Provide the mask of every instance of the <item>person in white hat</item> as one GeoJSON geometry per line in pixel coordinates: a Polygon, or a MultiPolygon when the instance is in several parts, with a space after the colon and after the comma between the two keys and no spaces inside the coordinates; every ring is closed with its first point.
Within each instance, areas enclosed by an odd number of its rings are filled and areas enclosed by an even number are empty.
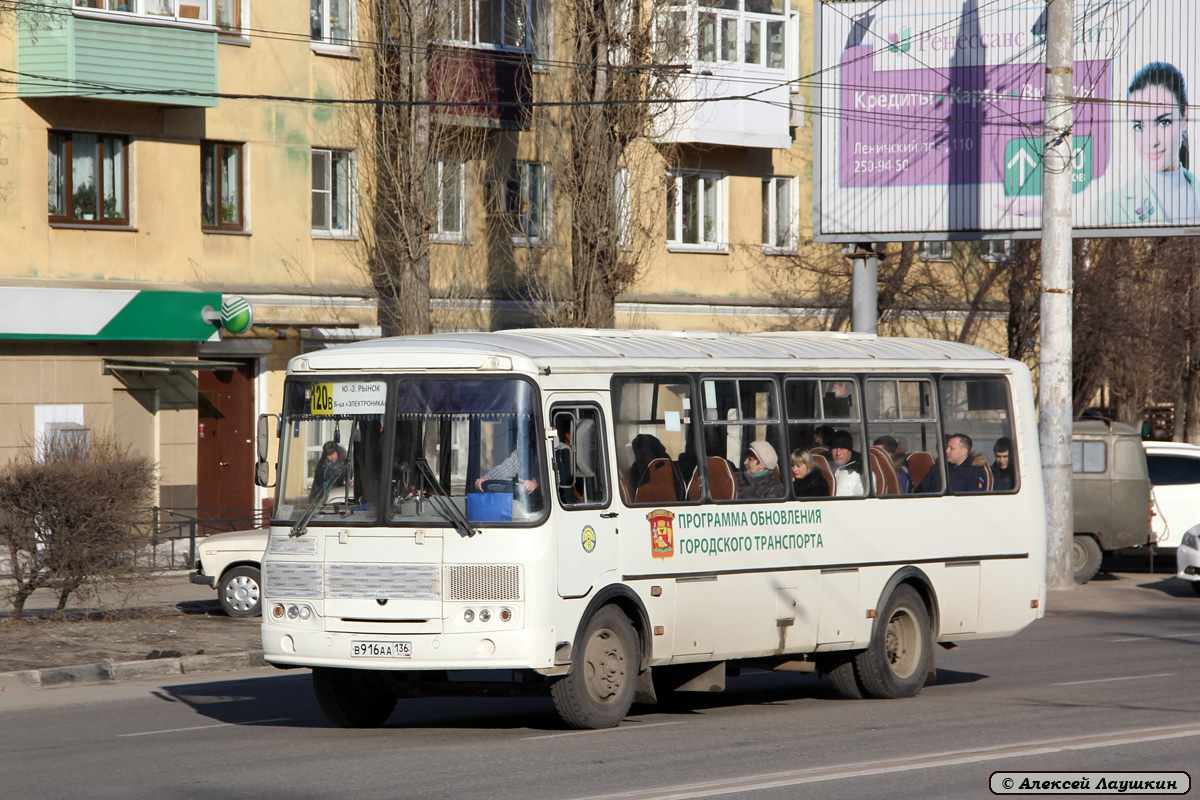
{"type": "Polygon", "coordinates": [[[778,465],[778,457],[775,449],[768,441],[756,440],[750,444],[743,462],[744,470],[738,475],[738,490],[737,495],[739,499],[748,499],[783,498],[787,494],[784,485],[775,472],[778,465]]]}

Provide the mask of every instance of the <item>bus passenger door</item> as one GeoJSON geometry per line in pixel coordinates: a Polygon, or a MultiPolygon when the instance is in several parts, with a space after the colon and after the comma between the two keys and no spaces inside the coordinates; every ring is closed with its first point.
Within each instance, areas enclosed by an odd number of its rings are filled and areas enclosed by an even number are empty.
{"type": "Polygon", "coordinates": [[[614,493],[608,457],[601,397],[596,394],[556,393],[549,396],[551,447],[551,490],[555,498],[554,511],[557,551],[557,587],[561,597],[580,597],[587,595],[607,573],[617,570],[620,556],[614,493]]]}

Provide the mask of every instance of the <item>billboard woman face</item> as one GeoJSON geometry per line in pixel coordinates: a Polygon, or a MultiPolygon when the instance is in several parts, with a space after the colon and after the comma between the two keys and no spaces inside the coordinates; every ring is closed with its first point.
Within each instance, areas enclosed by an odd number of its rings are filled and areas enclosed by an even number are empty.
{"type": "Polygon", "coordinates": [[[1153,171],[1173,171],[1180,167],[1180,149],[1186,126],[1186,119],[1182,114],[1178,101],[1170,90],[1161,86],[1150,85],[1129,94],[1131,120],[1134,142],[1146,165],[1153,171]]]}

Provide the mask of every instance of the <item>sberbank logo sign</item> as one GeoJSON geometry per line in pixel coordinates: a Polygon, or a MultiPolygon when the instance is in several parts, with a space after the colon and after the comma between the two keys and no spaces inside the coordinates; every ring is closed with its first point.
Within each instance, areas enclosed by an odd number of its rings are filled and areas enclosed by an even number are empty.
{"type": "Polygon", "coordinates": [[[202,316],[207,324],[218,325],[226,332],[232,334],[240,334],[246,332],[252,327],[254,317],[252,305],[243,297],[231,295],[223,295],[219,312],[210,306],[205,307],[202,316]]]}
{"type": "Polygon", "coordinates": [[[912,32],[911,27],[906,25],[902,27],[900,33],[889,33],[887,37],[889,43],[888,52],[899,55],[908,53],[911,47],[912,32]]]}

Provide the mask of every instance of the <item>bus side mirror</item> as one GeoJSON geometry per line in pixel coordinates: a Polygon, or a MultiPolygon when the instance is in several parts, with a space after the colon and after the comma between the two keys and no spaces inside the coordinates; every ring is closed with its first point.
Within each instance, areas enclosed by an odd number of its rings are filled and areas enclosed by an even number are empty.
{"type": "Polygon", "coordinates": [[[257,459],[254,478],[256,485],[272,489],[273,485],[270,481],[270,466],[268,460],[270,436],[270,420],[275,417],[278,426],[279,418],[277,414],[264,414],[259,416],[256,439],[257,459]]]}

